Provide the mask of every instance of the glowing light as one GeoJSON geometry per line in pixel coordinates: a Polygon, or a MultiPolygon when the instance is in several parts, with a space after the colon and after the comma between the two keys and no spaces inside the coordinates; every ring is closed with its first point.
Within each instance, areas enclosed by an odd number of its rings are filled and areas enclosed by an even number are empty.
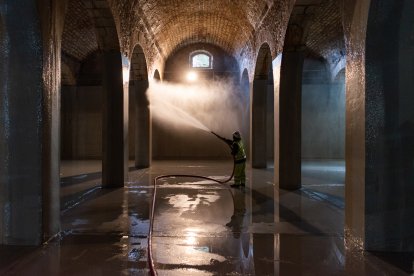
{"type": "Polygon", "coordinates": [[[197,80],[198,79],[198,75],[193,71],[189,71],[191,72],[188,72],[186,77],[189,82],[193,82],[197,80]]]}
{"type": "Polygon", "coordinates": [[[185,243],[188,245],[195,245],[197,242],[196,237],[192,236],[188,236],[187,238],[186,236],[185,243]]]}
{"type": "Polygon", "coordinates": [[[196,245],[198,242],[197,238],[197,234],[196,233],[191,231],[187,231],[186,236],[184,241],[186,245],[196,245]]]}
{"type": "Polygon", "coordinates": [[[123,75],[123,83],[125,84],[129,82],[130,72],[129,73],[129,68],[127,67],[123,67],[122,71],[123,75]]]}

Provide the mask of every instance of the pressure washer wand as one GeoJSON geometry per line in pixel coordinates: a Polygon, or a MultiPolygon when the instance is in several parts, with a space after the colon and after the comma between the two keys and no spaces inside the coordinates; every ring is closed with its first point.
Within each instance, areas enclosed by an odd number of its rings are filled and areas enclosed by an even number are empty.
{"type": "Polygon", "coordinates": [[[212,134],[219,138],[222,138],[220,136],[213,131],[210,131],[212,134]]]}
{"type": "Polygon", "coordinates": [[[221,140],[225,142],[226,142],[226,139],[223,137],[222,137],[214,132],[212,131],[210,131],[211,133],[221,140]]]}

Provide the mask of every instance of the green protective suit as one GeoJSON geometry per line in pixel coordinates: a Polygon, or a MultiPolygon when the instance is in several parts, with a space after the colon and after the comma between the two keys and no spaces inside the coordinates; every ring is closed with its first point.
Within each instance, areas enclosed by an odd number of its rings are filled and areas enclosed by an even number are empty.
{"type": "Polygon", "coordinates": [[[246,167],[246,156],[244,146],[242,140],[234,140],[231,146],[235,164],[234,171],[234,184],[237,185],[245,185],[246,181],[245,169],[246,167]]]}
{"type": "Polygon", "coordinates": [[[237,139],[233,140],[227,139],[213,132],[211,133],[213,134],[230,146],[231,150],[231,153],[234,157],[234,182],[235,186],[240,185],[244,186],[246,182],[245,167],[246,169],[246,155],[244,145],[241,139],[237,139]]]}

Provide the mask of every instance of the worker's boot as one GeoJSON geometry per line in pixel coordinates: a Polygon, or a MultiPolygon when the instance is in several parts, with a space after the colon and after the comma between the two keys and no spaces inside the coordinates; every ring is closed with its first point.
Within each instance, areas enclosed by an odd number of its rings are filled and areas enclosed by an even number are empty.
{"type": "Polygon", "coordinates": [[[245,184],[243,183],[239,183],[241,184],[234,184],[230,185],[230,187],[235,188],[244,188],[245,186],[245,184]]]}
{"type": "Polygon", "coordinates": [[[230,187],[235,188],[241,187],[239,186],[241,185],[237,182],[233,183],[235,184],[230,185],[230,187]]]}

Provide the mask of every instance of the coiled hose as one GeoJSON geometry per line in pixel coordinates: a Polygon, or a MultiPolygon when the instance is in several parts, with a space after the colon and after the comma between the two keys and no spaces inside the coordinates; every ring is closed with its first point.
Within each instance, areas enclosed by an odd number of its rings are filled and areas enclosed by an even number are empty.
{"type": "Polygon", "coordinates": [[[231,176],[227,179],[223,180],[219,180],[212,178],[204,176],[195,175],[179,174],[161,175],[154,178],[153,183],[154,188],[153,189],[152,208],[151,206],[150,221],[148,239],[148,258],[150,273],[152,276],[156,276],[157,274],[155,269],[154,262],[152,256],[152,239],[153,225],[155,209],[156,188],[157,180],[173,177],[196,178],[200,179],[209,180],[220,184],[224,184],[228,182],[232,179],[234,175],[235,164],[233,161],[233,168],[231,176]]]}

